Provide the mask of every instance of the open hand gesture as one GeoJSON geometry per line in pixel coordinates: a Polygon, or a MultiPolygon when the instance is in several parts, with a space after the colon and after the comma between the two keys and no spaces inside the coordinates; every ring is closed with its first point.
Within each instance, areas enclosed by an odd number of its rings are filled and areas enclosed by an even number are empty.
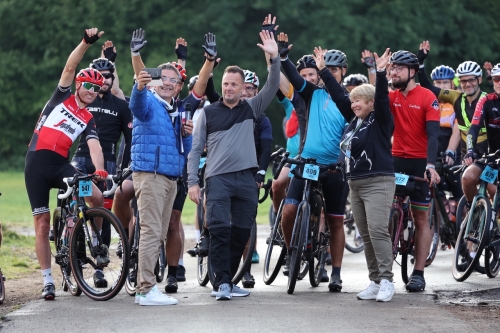
{"type": "Polygon", "coordinates": [[[390,58],[392,54],[390,51],[390,48],[387,48],[380,58],[377,54],[378,53],[374,53],[374,57],[376,62],[376,66],[378,71],[382,71],[385,70],[389,62],[390,58]]]}
{"type": "Polygon", "coordinates": [[[141,27],[133,32],[133,34],[130,45],[131,51],[132,53],[136,53],[140,51],[145,45],[147,42],[145,39],[145,32],[141,27]]]}
{"type": "Polygon", "coordinates": [[[421,43],[420,42],[419,50],[417,56],[420,65],[422,65],[423,64],[425,59],[430,51],[430,44],[428,40],[426,40],[421,43]]]}
{"type": "Polygon", "coordinates": [[[102,47],[101,58],[105,58],[114,63],[116,58],[117,53],[116,51],[116,47],[114,47],[113,42],[108,40],[108,41],[105,42],[102,47]]]}
{"type": "Polygon", "coordinates": [[[258,46],[265,52],[269,54],[271,58],[274,58],[278,56],[278,46],[274,38],[274,37],[273,33],[266,30],[262,30],[259,34],[260,38],[261,38],[262,44],[258,43],[257,46],[258,46]]]}
{"type": "Polygon", "coordinates": [[[314,55],[311,55],[314,60],[315,60],[318,70],[322,70],[325,66],[324,54],[328,51],[327,50],[323,50],[320,46],[314,48],[314,55]]]}
{"type": "Polygon", "coordinates": [[[278,51],[281,58],[286,58],[293,45],[294,44],[289,44],[288,37],[288,35],[282,32],[278,35],[278,51]]]}
{"type": "Polygon", "coordinates": [[[361,54],[362,57],[361,60],[364,66],[368,68],[371,68],[375,67],[375,60],[371,51],[365,49],[361,54]]]}
{"type": "Polygon", "coordinates": [[[279,26],[277,25],[276,24],[276,16],[274,17],[270,14],[267,16],[266,16],[262,25],[262,31],[267,30],[268,32],[272,32],[274,35],[277,30],[279,26]]]}
{"type": "Polygon", "coordinates": [[[205,42],[202,46],[208,56],[212,58],[215,58],[217,54],[216,37],[214,34],[209,32],[210,33],[205,34],[204,38],[205,42]]]}
{"type": "Polygon", "coordinates": [[[176,40],[175,52],[177,56],[178,59],[183,60],[185,61],[187,58],[187,43],[184,38],[180,37],[176,40]]]}

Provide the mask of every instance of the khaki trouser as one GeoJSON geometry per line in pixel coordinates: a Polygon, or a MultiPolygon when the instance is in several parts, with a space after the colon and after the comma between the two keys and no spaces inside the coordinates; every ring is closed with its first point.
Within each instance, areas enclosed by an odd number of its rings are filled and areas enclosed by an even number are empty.
{"type": "Polygon", "coordinates": [[[364,251],[369,271],[369,279],[377,283],[384,279],[391,281],[393,276],[392,267],[393,262],[392,245],[388,229],[390,210],[393,200],[395,189],[395,185],[394,176],[376,176],[354,180],[349,180],[350,192],[350,200],[353,214],[356,225],[364,243],[364,251]]]}
{"type": "Polygon", "coordinates": [[[133,172],[133,183],[137,201],[140,219],[140,233],[137,283],[136,292],[144,295],[150,291],[156,284],[156,278],[154,274],[154,269],[157,263],[161,241],[165,239],[168,229],[173,204],[177,191],[177,182],[169,179],[165,176],[157,174],[144,172],[133,172]]]}

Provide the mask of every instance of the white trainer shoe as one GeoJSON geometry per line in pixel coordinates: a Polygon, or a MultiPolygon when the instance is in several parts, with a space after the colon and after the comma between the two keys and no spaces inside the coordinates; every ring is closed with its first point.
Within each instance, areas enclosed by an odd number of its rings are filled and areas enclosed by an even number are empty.
{"type": "Polygon", "coordinates": [[[140,304],[140,300],[143,296],[140,294],[136,293],[135,298],[135,304],[140,304]]]}
{"type": "Polygon", "coordinates": [[[141,296],[139,296],[139,304],[142,306],[149,306],[174,305],[178,303],[178,300],[175,299],[169,296],[164,294],[159,290],[158,289],[156,285],[146,294],[141,296]]]}
{"type": "Polygon", "coordinates": [[[395,293],[395,288],[393,283],[386,279],[382,279],[380,283],[380,289],[376,298],[376,301],[382,302],[386,302],[390,301],[395,293]]]}
{"type": "Polygon", "coordinates": [[[360,300],[374,300],[376,299],[380,289],[380,285],[376,284],[374,281],[371,281],[369,286],[364,290],[357,294],[357,298],[360,300]]]}

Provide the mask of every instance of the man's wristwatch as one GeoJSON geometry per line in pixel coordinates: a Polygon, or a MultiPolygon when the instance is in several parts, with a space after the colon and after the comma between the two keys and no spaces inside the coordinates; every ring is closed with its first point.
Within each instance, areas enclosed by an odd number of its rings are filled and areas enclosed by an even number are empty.
{"type": "Polygon", "coordinates": [[[260,170],[256,173],[264,176],[265,176],[266,172],[265,170],[260,170]]]}

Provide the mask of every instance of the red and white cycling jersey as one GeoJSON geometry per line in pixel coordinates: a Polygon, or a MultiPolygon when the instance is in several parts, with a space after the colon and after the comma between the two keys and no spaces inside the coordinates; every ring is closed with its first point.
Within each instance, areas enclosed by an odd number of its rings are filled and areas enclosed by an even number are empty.
{"type": "Polygon", "coordinates": [[[93,139],[98,139],[95,122],[91,113],[85,108],[79,108],[74,95],[71,95],[70,87],[66,88],[58,86],[53,95],[44,108],[36,125],[33,136],[29,145],[29,151],[48,150],[53,151],[67,158],[69,155],[69,151],[74,141],[83,133],[86,140],[93,139]]]}

